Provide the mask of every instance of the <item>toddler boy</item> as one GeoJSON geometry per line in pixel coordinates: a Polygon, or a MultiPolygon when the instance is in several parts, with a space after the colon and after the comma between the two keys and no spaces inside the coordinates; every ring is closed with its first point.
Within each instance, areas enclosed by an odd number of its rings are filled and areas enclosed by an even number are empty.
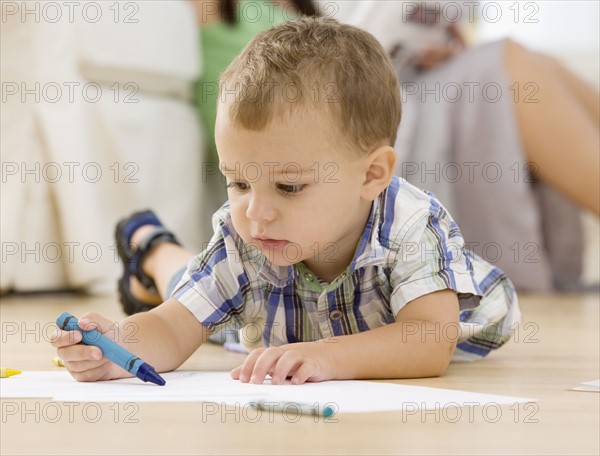
{"type": "MultiPolygon", "coordinates": [[[[162,372],[178,368],[211,334],[228,327],[260,327],[264,347],[252,351],[243,364],[232,371],[233,378],[261,384],[268,374],[276,385],[290,378],[292,383],[336,379],[424,377],[441,375],[452,359],[477,359],[505,342],[520,315],[514,288],[503,272],[466,251],[459,228],[438,200],[395,176],[396,156],[393,146],[401,115],[399,85],[389,59],[378,42],[368,33],[330,19],[308,18],[282,24],[258,35],[223,73],[215,134],[221,169],[227,180],[229,201],[214,216],[215,234],[208,248],[190,262],[185,273],[168,300],[150,312],[137,314],[123,321],[137,324],[136,343],[117,341],[162,372]]],[[[85,381],[125,377],[127,373],[105,359],[91,359],[92,348],[73,344],[81,339],[63,332],[54,343],[75,379],[85,381]]],[[[104,331],[110,322],[94,314],[81,319],[82,323],[93,321],[104,331]]]]}

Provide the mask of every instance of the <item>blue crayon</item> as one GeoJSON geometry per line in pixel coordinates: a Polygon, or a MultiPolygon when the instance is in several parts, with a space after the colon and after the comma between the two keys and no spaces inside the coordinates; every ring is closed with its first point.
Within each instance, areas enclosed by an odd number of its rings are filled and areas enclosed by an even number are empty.
{"type": "Polygon", "coordinates": [[[161,386],[166,384],[166,381],[157,373],[153,367],[131,353],[113,341],[109,339],[96,330],[83,330],[79,327],[77,318],[67,312],[63,312],[56,320],[57,326],[61,329],[67,331],[79,331],[82,335],[82,343],[99,347],[105,357],[145,382],[149,381],[161,386]]]}

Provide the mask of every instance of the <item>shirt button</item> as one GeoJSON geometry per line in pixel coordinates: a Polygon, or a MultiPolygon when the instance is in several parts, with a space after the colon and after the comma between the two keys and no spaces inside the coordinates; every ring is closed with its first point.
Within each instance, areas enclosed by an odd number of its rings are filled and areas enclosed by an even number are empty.
{"type": "Polygon", "coordinates": [[[331,312],[330,315],[331,320],[332,320],[336,321],[341,319],[343,315],[341,311],[339,310],[335,310],[331,312]]]}
{"type": "Polygon", "coordinates": [[[310,273],[306,273],[304,276],[304,277],[306,281],[311,283],[314,282],[314,275],[310,273]]]}

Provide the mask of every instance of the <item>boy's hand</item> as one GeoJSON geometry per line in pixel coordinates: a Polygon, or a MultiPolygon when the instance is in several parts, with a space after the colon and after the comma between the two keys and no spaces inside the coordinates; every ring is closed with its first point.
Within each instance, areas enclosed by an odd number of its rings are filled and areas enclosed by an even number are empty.
{"type": "Polygon", "coordinates": [[[287,378],[291,378],[291,384],[301,384],[305,382],[318,382],[333,379],[332,364],[318,354],[318,350],[311,350],[310,343],[297,343],[279,347],[261,348],[255,350],[250,353],[242,364],[231,371],[232,378],[245,383],[253,383],[262,384],[267,374],[272,377],[271,384],[282,384],[287,378]]]}
{"type": "MultiPolygon", "coordinates": [[[[82,336],[78,331],[64,331],[57,328],[55,334],[51,339],[51,344],[57,348],[57,352],[70,374],[78,381],[86,382],[102,380],[109,380],[129,376],[126,372],[103,356],[100,348],[81,344],[82,336]]],[[[119,332],[115,323],[95,313],[85,313],[79,320],[79,327],[86,330],[96,329],[112,340],[116,341],[119,332]]]]}

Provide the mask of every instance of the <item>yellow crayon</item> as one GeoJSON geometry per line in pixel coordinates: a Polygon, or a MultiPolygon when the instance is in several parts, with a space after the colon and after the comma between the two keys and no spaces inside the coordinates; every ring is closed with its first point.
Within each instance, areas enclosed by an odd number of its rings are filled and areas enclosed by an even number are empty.
{"type": "Polygon", "coordinates": [[[5,368],[3,367],[1,368],[0,369],[0,378],[5,378],[20,374],[22,373],[21,371],[9,368],[5,368]]]}
{"type": "Polygon", "coordinates": [[[54,357],[52,360],[52,361],[56,366],[61,367],[65,367],[65,366],[61,358],[59,357],[54,357]]]}

